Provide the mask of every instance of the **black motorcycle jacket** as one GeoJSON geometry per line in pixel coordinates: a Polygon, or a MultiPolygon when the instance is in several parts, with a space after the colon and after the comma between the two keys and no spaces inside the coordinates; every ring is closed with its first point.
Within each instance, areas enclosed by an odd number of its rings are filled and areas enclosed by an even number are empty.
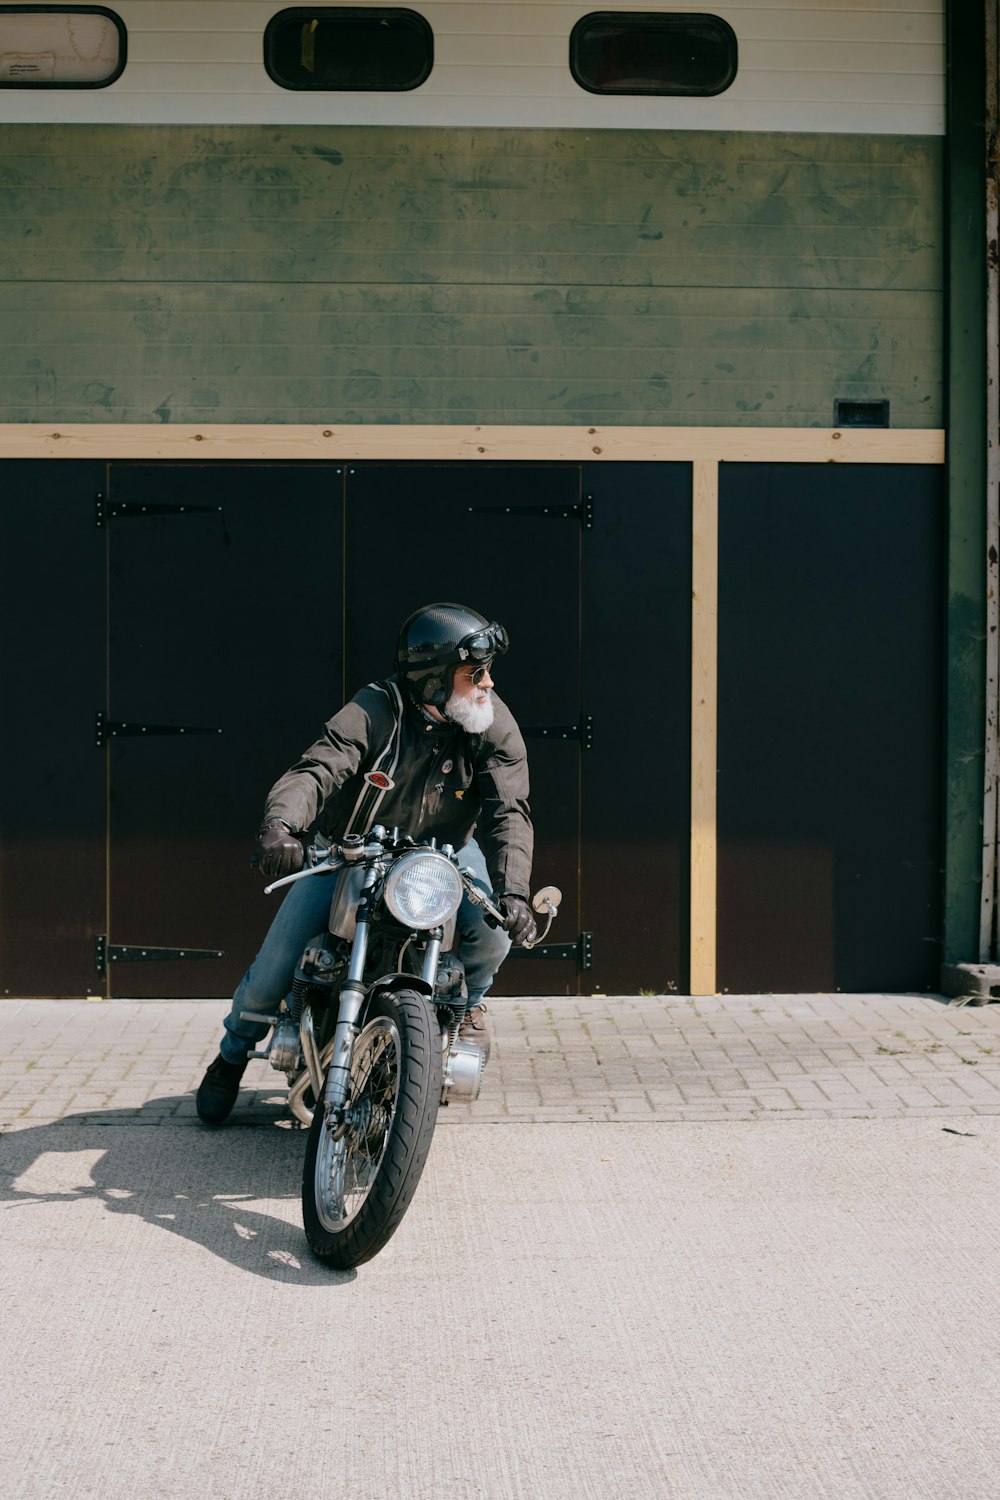
{"type": "Polygon", "coordinates": [[[275,784],[267,797],[265,818],[281,818],[295,833],[317,832],[334,842],[348,833],[364,833],[375,823],[398,828],[418,840],[434,837],[459,849],[474,833],[481,847],[496,891],[528,895],[534,839],[528,802],[529,784],[525,746],[519,729],[507,706],[493,693],[494,723],[484,734],[473,734],[452,723],[431,723],[395,676],[363,687],[326,725],[323,734],[275,784]]]}

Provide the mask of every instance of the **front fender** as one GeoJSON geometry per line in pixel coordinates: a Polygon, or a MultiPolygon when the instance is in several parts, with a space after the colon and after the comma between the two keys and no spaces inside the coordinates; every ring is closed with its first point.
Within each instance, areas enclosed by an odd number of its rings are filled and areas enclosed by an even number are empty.
{"type": "Polygon", "coordinates": [[[369,991],[368,1002],[380,992],[391,991],[408,990],[415,991],[429,998],[433,996],[433,988],[419,976],[400,972],[385,974],[372,982],[369,991]]]}
{"type": "Polygon", "coordinates": [[[433,993],[432,988],[419,976],[397,972],[385,974],[377,979],[370,985],[358,1023],[359,1027],[367,1021],[372,1004],[380,994],[404,990],[415,991],[431,1001],[433,993]]]}

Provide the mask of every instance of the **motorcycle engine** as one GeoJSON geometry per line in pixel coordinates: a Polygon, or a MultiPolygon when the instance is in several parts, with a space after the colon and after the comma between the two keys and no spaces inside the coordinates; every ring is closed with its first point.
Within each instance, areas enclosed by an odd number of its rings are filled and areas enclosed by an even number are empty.
{"type": "Polygon", "coordinates": [[[480,1090],[484,1061],[482,1050],[473,1043],[457,1037],[445,1058],[444,1071],[443,1102],[454,1100],[472,1101],[477,1098],[480,1090]]]}
{"type": "Polygon", "coordinates": [[[298,1072],[302,1065],[302,1057],[299,1036],[299,1026],[291,1016],[283,1015],[275,1026],[271,1045],[268,1055],[268,1060],[275,1069],[288,1073],[298,1072]]]}

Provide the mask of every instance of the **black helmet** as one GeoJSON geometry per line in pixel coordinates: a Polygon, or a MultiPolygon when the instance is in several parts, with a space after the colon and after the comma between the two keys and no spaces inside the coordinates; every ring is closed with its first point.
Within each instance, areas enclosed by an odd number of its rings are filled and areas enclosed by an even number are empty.
{"type": "Polygon", "coordinates": [[[405,621],[400,631],[396,655],[396,670],[408,685],[416,701],[442,708],[450,695],[455,667],[465,662],[485,664],[508,649],[508,638],[504,628],[465,606],[452,603],[436,603],[420,608],[405,621]]]}

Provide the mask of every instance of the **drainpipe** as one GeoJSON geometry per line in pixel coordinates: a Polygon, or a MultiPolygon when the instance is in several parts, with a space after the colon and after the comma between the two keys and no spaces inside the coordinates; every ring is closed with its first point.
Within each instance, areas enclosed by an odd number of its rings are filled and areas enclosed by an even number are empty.
{"type": "MultiPolygon", "coordinates": [[[[996,482],[987,478],[987,298],[986,159],[991,140],[986,129],[987,70],[985,53],[990,50],[991,114],[996,106],[997,0],[948,0],[947,10],[946,265],[947,580],[944,915],[943,992],[956,995],[1000,996],[1000,967],[994,963],[997,868],[997,633],[995,613],[997,602],[997,547],[996,482]],[[987,522],[987,489],[995,499],[987,522]]],[[[990,374],[996,359],[996,334],[991,334],[990,374]]],[[[989,431],[991,452],[995,451],[996,417],[989,431]]]]}
{"type": "Polygon", "coordinates": [[[985,230],[986,256],[986,692],[983,845],[979,959],[981,964],[997,963],[998,789],[1000,778],[1000,577],[1000,386],[1000,279],[998,275],[998,202],[997,152],[998,118],[998,33],[996,0],[987,0],[985,20],[985,230]]]}

